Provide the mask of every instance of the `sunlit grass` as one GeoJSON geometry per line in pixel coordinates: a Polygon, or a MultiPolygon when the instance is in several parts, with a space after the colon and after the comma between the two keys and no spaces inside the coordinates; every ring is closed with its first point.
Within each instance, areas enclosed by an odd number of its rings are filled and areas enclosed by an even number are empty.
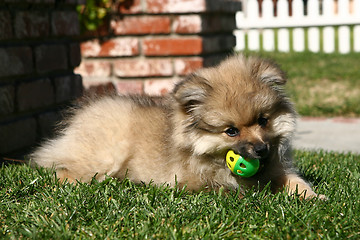
{"type": "Polygon", "coordinates": [[[244,198],[238,199],[236,191],[223,196],[213,192],[190,193],[183,189],[175,189],[164,186],[157,187],[150,184],[142,185],[135,185],[127,180],[121,181],[109,178],[102,182],[94,182],[90,184],[61,184],[53,178],[53,173],[42,169],[32,169],[25,165],[13,165],[5,166],[0,169],[0,238],[11,239],[31,238],[36,239],[201,239],[320,239],[358,239],[360,235],[360,219],[357,215],[360,211],[360,156],[350,154],[303,152],[298,152],[294,155],[304,177],[313,183],[316,192],[327,195],[330,200],[324,201],[316,199],[306,201],[294,196],[287,196],[284,192],[272,194],[266,189],[260,193],[254,189],[247,191],[244,198]]]}

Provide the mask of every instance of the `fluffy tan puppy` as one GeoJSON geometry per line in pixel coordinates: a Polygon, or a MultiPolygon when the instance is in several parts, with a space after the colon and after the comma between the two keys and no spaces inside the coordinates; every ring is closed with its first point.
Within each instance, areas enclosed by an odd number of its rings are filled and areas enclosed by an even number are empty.
{"type": "Polygon", "coordinates": [[[77,180],[88,182],[95,176],[99,181],[109,176],[121,179],[126,177],[136,183],[153,181],[154,184],[186,185],[188,189],[196,191],[208,188],[242,189],[254,186],[263,187],[271,181],[271,187],[274,193],[286,186],[290,194],[297,191],[307,198],[317,196],[308,183],[299,177],[292,165],[292,157],[289,143],[295,128],[296,113],[282,89],[286,81],[283,73],[274,63],[253,57],[246,58],[240,54],[229,58],[216,67],[201,69],[177,84],[172,94],[158,101],[142,96],[127,97],[123,96],[109,96],[90,102],[75,112],[57,138],[46,142],[32,154],[32,160],[36,165],[55,169],[57,177],[73,182],[77,180]],[[253,177],[245,178],[233,174],[226,165],[225,156],[230,149],[244,157],[260,159],[261,168],[253,177]]]}

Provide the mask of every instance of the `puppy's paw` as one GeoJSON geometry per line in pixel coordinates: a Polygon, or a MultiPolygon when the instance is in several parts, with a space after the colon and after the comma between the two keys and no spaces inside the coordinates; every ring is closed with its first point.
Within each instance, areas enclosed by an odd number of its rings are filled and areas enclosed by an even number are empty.
{"type": "Polygon", "coordinates": [[[318,194],[316,197],[321,200],[326,201],[328,200],[328,196],[327,198],[326,196],[322,194],[318,194]]]}
{"type": "Polygon", "coordinates": [[[322,201],[326,201],[330,199],[326,196],[321,194],[319,195],[319,199],[324,200],[322,201]]]}
{"type": "Polygon", "coordinates": [[[316,193],[312,191],[310,192],[306,192],[306,193],[301,195],[301,197],[302,197],[307,200],[316,198],[324,201],[327,201],[328,199],[325,195],[321,194],[316,194],[316,193]]]}

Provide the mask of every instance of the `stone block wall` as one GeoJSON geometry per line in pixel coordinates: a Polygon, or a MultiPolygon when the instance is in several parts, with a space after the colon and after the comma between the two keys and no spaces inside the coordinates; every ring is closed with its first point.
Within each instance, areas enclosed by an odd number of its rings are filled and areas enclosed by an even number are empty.
{"type": "Polygon", "coordinates": [[[113,14],[96,34],[97,38],[87,38],[81,45],[82,61],[80,65],[75,71],[83,76],[85,88],[97,91],[104,89],[113,89],[120,93],[128,93],[158,95],[162,95],[170,91],[176,81],[198,68],[215,64],[232,52],[235,45],[235,38],[232,33],[235,28],[235,12],[241,9],[240,1],[232,0],[128,0],[126,6],[113,6],[113,14]]]}
{"type": "Polygon", "coordinates": [[[60,110],[69,102],[82,94],[82,79],[80,75],[74,73],[73,69],[79,65],[81,59],[78,38],[80,33],[77,13],[75,9],[77,4],[85,2],[81,0],[4,0],[0,2],[0,156],[9,156],[13,153],[29,148],[42,138],[48,136],[52,133],[54,122],[60,118],[60,110]]]}

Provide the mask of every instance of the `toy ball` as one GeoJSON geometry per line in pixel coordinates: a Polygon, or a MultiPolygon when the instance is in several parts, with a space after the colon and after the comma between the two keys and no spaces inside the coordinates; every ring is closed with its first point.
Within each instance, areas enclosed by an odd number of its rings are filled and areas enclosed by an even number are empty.
{"type": "Polygon", "coordinates": [[[259,159],[246,159],[235,153],[231,150],[229,150],[226,156],[226,161],[227,165],[232,172],[237,175],[244,177],[250,177],[254,175],[255,175],[259,168],[260,164],[259,159]]]}

